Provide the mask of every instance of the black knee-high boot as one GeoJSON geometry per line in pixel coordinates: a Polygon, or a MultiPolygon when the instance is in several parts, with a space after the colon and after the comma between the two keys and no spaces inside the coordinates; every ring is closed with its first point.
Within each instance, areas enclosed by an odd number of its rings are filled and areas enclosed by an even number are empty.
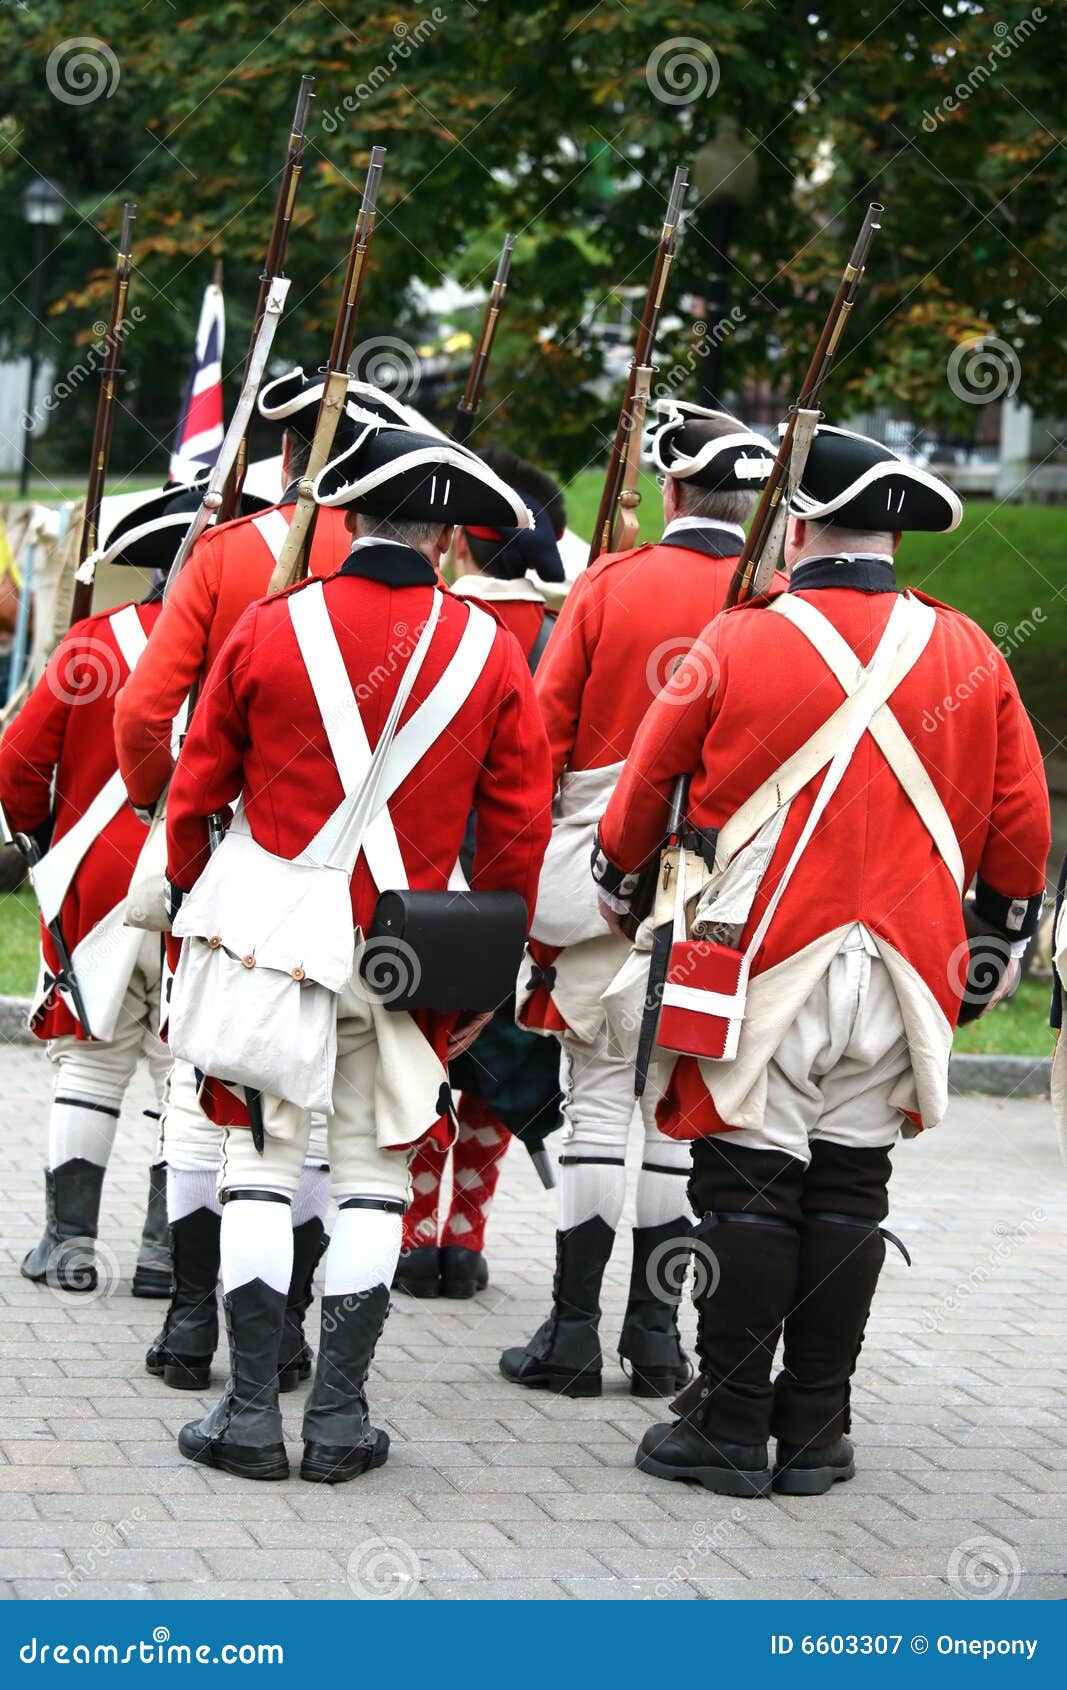
{"type": "Polygon", "coordinates": [[[316,1216],[293,1228],[294,1259],[279,1361],[279,1389],[285,1393],[292,1390],[311,1375],[313,1356],[304,1334],[304,1320],[313,1298],[313,1281],[318,1264],[328,1245],[328,1240],[322,1220],[316,1216]]]}
{"type": "Polygon", "coordinates": [[[146,1354],[146,1370],[174,1389],[205,1390],[210,1382],[210,1369],[219,1338],[217,1283],[219,1277],[221,1216],[202,1206],[172,1224],[175,1291],[161,1331],[146,1354]]]}
{"type": "Polygon", "coordinates": [[[780,1153],[721,1146],[701,1157],[697,1145],[691,1191],[694,1204],[710,1205],[694,1233],[694,1301],[697,1309],[700,1374],[671,1405],[679,1419],[649,1428],[637,1452],[637,1466],[662,1478],[693,1480],[722,1495],[768,1495],[772,1477],[767,1450],[772,1404],[771,1369],[779,1334],[793,1300],[797,1266],[799,1205],[802,1164],[780,1153]]]}
{"type": "Polygon", "coordinates": [[[879,1225],[887,1211],[886,1189],[891,1169],[888,1149],[856,1149],[816,1140],[804,1184],[797,1295],[785,1324],[783,1367],[775,1382],[773,1428],[778,1441],[775,1489],[788,1494],[822,1494],[836,1482],[854,1476],[853,1452],[848,1437],[850,1384],[885,1255],[885,1236],[879,1225]]]}
{"type": "Polygon", "coordinates": [[[173,1253],[170,1227],[167,1218],[166,1165],[158,1162],[150,1167],[148,1200],[132,1285],[132,1295],[139,1298],[168,1299],[173,1295],[173,1253]]]}
{"type": "Polygon", "coordinates": [[[341,1484],[385,1463],[389,1448],[389,1434],[371,1425],[365,1387],[371,1361],[390,1309],[389,1287],[382,1284],[363,1292],[321,1298],[321,1332],[314,1380],[305,1408],[303,1427],[305,1449],[300,1476],[312,1483],[341,1484]]]}
{"type": "Polygon", "coordinates": [[[105,1168],[77,1156],[45,1173],[45,1228],[39,1243],[24,1257],[20,1270],[23,1276],[36,1283],[46,1282],[53,1287],[70,1292],[93,1292],[98,1284],[94,1244],[98,1234],[99,1216],[105,1168]]]}
{"type": "Polygon", "coordinates": [[[178,1440],[179,1451],[189,1459],[249,1479],[270,1480],[288,1478],[289,1466],[283,1439],[282,1420],[278,1402],[278,1358],[287,1297],[257,1277],[223,1296],[230,1351],[230,1377],[221,1398],[207,1416],[182,1428],[178,1440]]]}
{"type": "Polygon", "coordinates": [[[620,1358],[631,1363],[631,1394],[644,1397],[663,1397],[683,1387],[693,1371],[682,1347],[678,1327],[678,1310],[692,1248],[692,1221],[684,1216],[656,1227],[634,1227],[631,1277],[628,1301],[618,1346],[620,1358]]]}
{"type": "Polygon", "coordinates": [[[615,1232],[599,1215],[556,1234],[556,1266],[551,1313],[527,1345],[505,1349],[500,1359],[500,1371],[511,1381],[532,1389],[546,1389],[571,1397],[597,1396],[602,1389],[602,1356],[599,1337],[600,1295],[603,1277],[615,1238],[615,1232]]]}

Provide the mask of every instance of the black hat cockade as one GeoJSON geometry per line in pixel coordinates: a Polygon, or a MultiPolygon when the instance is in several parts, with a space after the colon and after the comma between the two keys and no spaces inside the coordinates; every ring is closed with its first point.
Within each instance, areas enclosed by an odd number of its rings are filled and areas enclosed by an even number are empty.
{"type": "Polygon", "coordinates": [[[532,529],[535,520],[522,497],[471,451],[447,439],[411,428],[395,426],[367,414],[355,418],[359,432],[356,442],[324,466],[313,483],[314,496],[319,505],[348,507],[395,521],[532,529]]]}
{"type": "Polygon", "coordinates": [[[675,479],[686,481],[710,491],[761,492],[774,465],[774,454],[768,442],[731,414],[671,398],[656,401],[656,418],[651,425],[651,455],[656,468],[675,479]]]}
{"type": "Polygon", "coordinates": [[[960,498],[949,485],[929,471],[907,462],[888,447],[856,432],[820,423],[816,430],[801,480],[790,502],[791,514],[804,520],[826,522],[859,532],[953,531],[961,521],[963,508],[960,498]]]}

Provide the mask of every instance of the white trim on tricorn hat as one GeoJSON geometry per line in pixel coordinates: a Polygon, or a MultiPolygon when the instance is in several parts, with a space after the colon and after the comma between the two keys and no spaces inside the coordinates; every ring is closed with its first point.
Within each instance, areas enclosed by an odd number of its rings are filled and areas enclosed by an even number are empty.
{"type": "MultiPolygon", "coordinates": [[[[180,542],[202,500],[209,473],[207,469],[193,484],[169,486],[159,489],[116,523],[96,553],[95,566],[105,565],[167,569],[173,560],[180,542]]],[[[269,508],[267,501],[243,491],[239,515],[248,515],[269,508]]]]}
{"type": "Polygon", "coordinates": [[[674,399],[662,399],[655,402],[659,418],[652,426],[651,453],[655,466],[675,480],[689,480],[710,491],[758,491],[766,482],[775,460],[768,442],[729,413],[674,399]],[[733,425],[728,431],[707,435],[707,423],[733,425]]]}
{"type": "Polygon", "coordinates": [[[930,472],[909,463],[890,448],[855,431],[820,423],[814,436],[802,479],[790,502],[790,513],[803,520],[826,521],[862,532],[930,531],[951,533],[960,523],[963,512],[962,500],[948,484],[930,472]]]}
{"type": "MultiPolygon", "coordinates": [[[[261,415],[271,421],[282,422],[318,407],[326,386],[324,371],[317,370],[309,378],[300,365],[267,383],[259,393],[258,408],[261,415]]],[[[402,426],[413,426],[415,419],[408,407],[381,388],[349,376],[347,383],[346,413],[355,419],[361,411],[402,426]]]]}
{"type": "Polygon", "coordinates": [[[470,451],[456,443],[409,428],[398,427],[366,415],[356,415],[366,425],[353,445],[322,468],[313,484],[314,499],[323,506],[347,506],[399,521],[533,528],[534,518],[521,496],[470,451]]]}

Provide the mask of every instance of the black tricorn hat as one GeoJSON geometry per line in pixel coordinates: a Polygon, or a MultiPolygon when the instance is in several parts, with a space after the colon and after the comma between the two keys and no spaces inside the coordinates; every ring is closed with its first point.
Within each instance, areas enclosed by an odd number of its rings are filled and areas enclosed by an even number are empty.
{"type": "Polygon", "coordinates": [[[471,526],[533,528],[535,519],[522,498],[473,453],[454,442],[410,428],[393,426],[369,415],[356,419],[362,430],[354,444],[322,468],[313,485],[314,497],[320,505],[345,506],[398,521],[433,522],[471,526]]]}
{"type": "MultiPolygon", "coordinates": [[[[267,384],[261,390],[258,401],[258,411],[266,419],[298,428],[300,433],[308,433],[313,424],[326,384],[325,371],[316,369],[309,377],[299,365],[267,384]]],[[[383,389],[348,376],[346,410],[353,418],[361,411],[401,426],[412,426],[416,420],[413,413],[400,401],[383,389]]]]}
{"type": "MultiPolygon", "coordinates": [[[[191,485],[170,484],[150,495],[132,511],[123,516],[108,534],[96,557],[97,567],[104,564],[166,571],[172,562],[193,515],[200,505],[208,482],[207,470],[191,485]]],[[[239,515],[246,516],[270,508],[267,501],[243,492],[239,515]]]]}
{"type": "Polygon", "coordinates": [[[820,423],[813,439],[802,478],[789,505],[792,514],[805,520],[822,521],[863,532],[952,531],[962,519],[963,503],[951,487],[929,471],[908,463],[891,449],[861,434],[820,423]]]}
{"type": "Polygon", "coordinates": [[[673,477],[712,491],[761,491],[775,462],[769,443],[730,414],[672,398],[657,400],[651,438],[651,455],[657,468],[673,477]]]}

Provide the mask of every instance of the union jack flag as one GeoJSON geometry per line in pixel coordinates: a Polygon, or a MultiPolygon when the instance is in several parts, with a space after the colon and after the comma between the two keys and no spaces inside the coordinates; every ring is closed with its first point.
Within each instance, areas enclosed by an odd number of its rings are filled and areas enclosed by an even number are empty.
{"type": "Polygon", "coordinates": [[[170,462],[171,480],[187,483],[194,479],[198,471],[214,466],[224,437],[221,362],[226,329],[222,287],[213,282],[205,290],[197,331],[193,362],[183,401],[170,462]]]}

